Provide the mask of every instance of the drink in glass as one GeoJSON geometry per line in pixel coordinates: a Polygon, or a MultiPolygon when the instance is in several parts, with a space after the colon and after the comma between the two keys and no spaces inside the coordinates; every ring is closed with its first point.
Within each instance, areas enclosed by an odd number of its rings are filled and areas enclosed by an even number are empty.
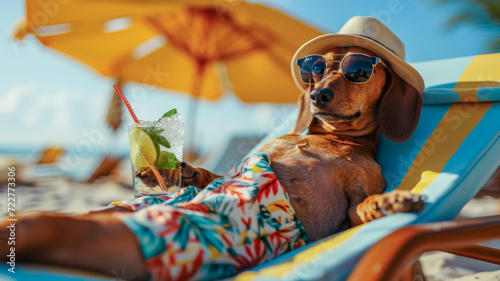
{"type": "Polygon", "coordinates": [[[132,166],[134,189],[134,193],[135,197],[148,196],[159,196],[164,195],[178,191],[181,186],[181,170],[180,161],[182,160],[184,129],[180,114],[179,115],[175,109],[168,112],[161,118],[157,121],[142,121],[139,123],[129,123],[129,130],[130,152],[132,166]]]}

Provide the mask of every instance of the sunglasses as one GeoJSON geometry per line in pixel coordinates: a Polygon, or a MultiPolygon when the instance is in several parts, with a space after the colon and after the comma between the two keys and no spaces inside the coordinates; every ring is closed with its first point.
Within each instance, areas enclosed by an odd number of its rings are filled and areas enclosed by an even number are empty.
{"type": "Polygon", "coordinates": [[[315,84],[320,82],[324,77],[327,69],[333,69],[330,65],[336,62],[340,64],[337,73],[342,73],[346,80],[353,83],[365,83],[369,81],[374,71],[376,65],[381,62],[380,57],[374,57],[359,53],[351,53],[349,54],[345,54],[333,55],[336,56],[345,56],[339,61],[335,60],[333,61],[327,61],[322,55],[310,55],[297,60],[296,65],[300,66],[300,72],[302,81],[307,84],[315,84]]]}

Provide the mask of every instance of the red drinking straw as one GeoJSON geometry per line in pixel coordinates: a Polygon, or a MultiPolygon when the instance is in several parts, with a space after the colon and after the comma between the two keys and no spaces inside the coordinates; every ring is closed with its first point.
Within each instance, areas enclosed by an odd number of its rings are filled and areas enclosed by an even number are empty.
{"type": "MultiPolygon", "coordinates": [[[[165,183],[164,179],[160,174],[157,168],[155,167],[153,162],[139,149],[139,150],[148,163],[149,166],[156,178],[162,190],[167,191],[168,191],[168,188],[165,183]]],[[[132,117],[137,124],[141,123],[140,122],[134,112],[130,104],[116,84],[113,87],[127,107],[132,117]]]]}
{"type": "Polygon", "coordinates": [[[135,122],[136,123],[140,123],[140,122],[134,112],[130,104],[120,89],[119,89],[117,85],[115,84],[113,87],[122,100],[124,102],[130,113],[135,122]]]}

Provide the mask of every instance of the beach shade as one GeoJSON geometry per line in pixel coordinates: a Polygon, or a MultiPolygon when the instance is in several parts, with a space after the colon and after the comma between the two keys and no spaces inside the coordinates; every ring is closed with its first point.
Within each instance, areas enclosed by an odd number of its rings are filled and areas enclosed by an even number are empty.
{"type": "MultiPolygon", "coordinates": [[[[120,83],[131,81],[191,94],[196,98],[216,100],[225,92],[233,92],[243,102],[293,103],[297,101],[299,93],[290,75],[290,61],[297,49],[305,42],[322,34],[322,32],[278,11],[260,4],[248,3],[241,1],[182,1],[182,5],[177,1],[140,0],[134,1],[103,0],[99,1],[77,0],[61,3],[55,2],[51,5],[37,0],[26,0],[26,19],[16,27],[15,37],[21,39],[28,34],[32,34],[43,44],[79,60],[103,75],[113,77],[120,83]]],[[[115,97],[111,105],[108,120],[114,130],[121,124],[121,102],[115,97]]]]}

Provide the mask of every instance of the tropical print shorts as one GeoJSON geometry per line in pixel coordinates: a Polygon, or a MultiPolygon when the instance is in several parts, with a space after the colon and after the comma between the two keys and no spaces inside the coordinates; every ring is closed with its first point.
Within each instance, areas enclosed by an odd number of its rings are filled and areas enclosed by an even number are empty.
{"type": "Polygon", "coordinates": [[[186,187],[171,197],[144,197],[121,202],[134,208],[136,213],[115,213],[137,236],[147,267],[153,280],[211,280],[233,276],[239,272],[270,260],[275,257],[306,244],[307,236],[302,223],[296,218],[287,193],[269,166],[269,156],[259,153],[245,159],[233,168],[225,177],[215,180],[204,189],[200,190],[193,186],[186,187]]]}

